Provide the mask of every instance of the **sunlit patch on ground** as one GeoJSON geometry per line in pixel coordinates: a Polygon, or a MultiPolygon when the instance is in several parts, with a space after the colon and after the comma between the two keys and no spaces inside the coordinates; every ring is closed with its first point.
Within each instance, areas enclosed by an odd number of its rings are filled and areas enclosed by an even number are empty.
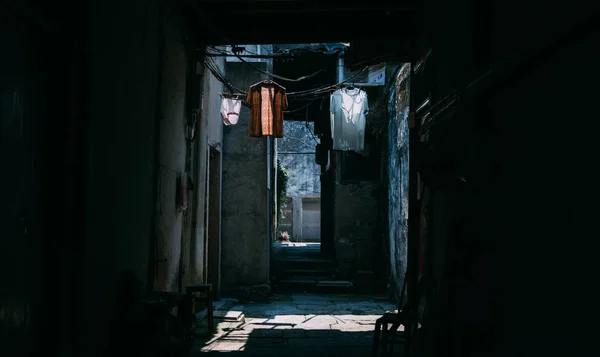
{"type": "Polygon", "coordinates": [[[375,322],[384,312],[393,310],[397,307],[391,302],[380,301],[366,296],[338,295],[298,294],[269,303],[250,303],[232,306],[230,310],[241,311],[246,315],[245,321],[237,322],[218,322],[214,336],[196,339],[195,352],[241,352],[258,355],[299,353],[304,350],[307,356],[315,356],[311,351],[320,351],[318,355],[325,353],[328,348],[345,349],[352,355],[367,355],[372,345],[372,339],[375,322]]]}

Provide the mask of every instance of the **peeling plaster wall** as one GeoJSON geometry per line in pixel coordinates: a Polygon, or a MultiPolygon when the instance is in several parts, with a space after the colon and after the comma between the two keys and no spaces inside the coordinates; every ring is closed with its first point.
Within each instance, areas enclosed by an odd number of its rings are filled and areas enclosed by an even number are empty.
{"type": "Polygon", "coordinates": [[[400,296],[405,277],[407,257],[408,209],[408,145],[409,131],[407,123],[409,108],[409,86],[408,73],[410,69],[410,64],[404,64],[397,73],[388,98],[388,161],[387,165],[388,183],[388,198],[389,244],[392,292],[395,297],[400,296]]]}

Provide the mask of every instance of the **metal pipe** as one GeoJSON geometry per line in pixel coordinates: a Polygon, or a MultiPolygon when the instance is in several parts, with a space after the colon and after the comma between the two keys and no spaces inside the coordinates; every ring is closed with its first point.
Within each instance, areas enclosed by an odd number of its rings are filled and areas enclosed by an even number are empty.
{"type": "Polygon", "coordinates": [[[342,51],[338,57],[338,60],[337,83],[341,83],[344,79],[344,62],[343,53],[342,51]]]}

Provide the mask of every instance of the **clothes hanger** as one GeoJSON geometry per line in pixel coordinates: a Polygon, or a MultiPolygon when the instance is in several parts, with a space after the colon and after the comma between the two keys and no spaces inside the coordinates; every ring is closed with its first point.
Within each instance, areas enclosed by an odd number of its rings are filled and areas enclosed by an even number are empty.
{"type": "Polygon", "coordinates": [[[224,98],[230,99],[234,99],[236,100],[242,98],[244,98],[244,94],[240,93],[236,93],[222,92],[223,93],[218,93],[224,98]]]}

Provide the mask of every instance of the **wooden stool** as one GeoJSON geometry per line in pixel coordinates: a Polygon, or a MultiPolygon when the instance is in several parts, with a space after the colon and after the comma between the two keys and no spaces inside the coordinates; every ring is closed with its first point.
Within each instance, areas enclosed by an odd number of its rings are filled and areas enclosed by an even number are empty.
{"type": "Polygon", "coordinates": [[[186,286],[186,295],[191,296],[196,292],[204,293],[203,297],[207,307],[208,320],[209,336],[213,333],[214,329],[213,310],[213,301],[212,284],[192,284],[186,286]]]}

